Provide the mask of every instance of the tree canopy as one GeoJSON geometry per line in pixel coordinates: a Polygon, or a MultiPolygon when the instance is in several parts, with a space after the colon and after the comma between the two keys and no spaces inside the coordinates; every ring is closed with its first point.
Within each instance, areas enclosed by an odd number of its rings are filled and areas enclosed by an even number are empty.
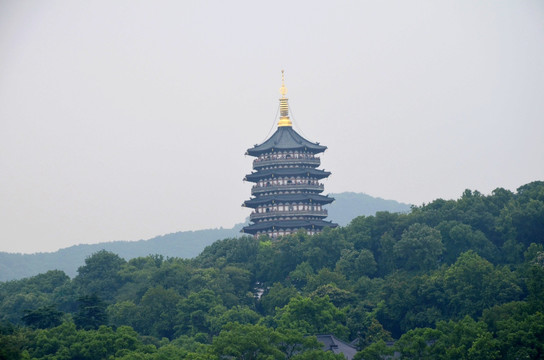
{"type": "Polygon", "coordinates": [[[313,335],[330,334],[359,348],[355,359],[378,359],[398,353],[405,359],[543,359],[544,352],[544,182],[532,182],[514,192],[498,188],[488,196],[467,189],[457,201],[439,199],[402,214],[383,212],[356,218],[348,225],[310,236],[302,232],[276,239],[244,237],[220,240],[207,247],[199,256],[191,260],[154,255],[126,260],[111,252],[100,251],[87,258],[72,280],[61,271],[52,271],[25,279],[0,283],[0,359],[244,359],[340,359],[322,347],[313,335]]]}

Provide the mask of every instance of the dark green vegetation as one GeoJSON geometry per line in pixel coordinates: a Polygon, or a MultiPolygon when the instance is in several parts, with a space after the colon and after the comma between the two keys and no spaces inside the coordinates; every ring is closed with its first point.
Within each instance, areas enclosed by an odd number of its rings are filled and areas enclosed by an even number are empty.
{"type": "Polygon", "coordinates": [[[76,276],[78,267],[82,264],[87,257],[101,250],[113,252],[126,259],[130,259],[151,254],[161,254],[171,256],[189,258],[195,257],[207,246],[220,239],[238,236],[242,225],[240,224],[231,229],[213,229],[194,231],[184,231],[155,237],[147,240],[131,241],[117,241],[102,243],[76,245],[50,253],[21,254],[0,252],[0,281],[14,280],[39,274],[51,270],[61,270],[71,277],[76,276]]]}
{"type": "Polygon", "coordinates": [[[52,271],[30,278],[0,284],[0,358],[81,359],[342,359],[320,350],[312,334],[331,333],[347,341],[358,340],[359,352],[355,359],[379,359],[384,355],[400,352],[403,359],[544,359],[544,182],[533,182],[519,188],[516,193],[498,188],[489,196],[467,190],[459,200],[437,200],[404,214],[384,212],[356,218],[349,225],[311,237],[300,233],[275,241],[245,237],[215,242],[194,259],[165,258],[159,255],[136,258],[126,261],[114,253],[102,251],[87,258],[73,281],[61,271],[52,271]],[[260,300],[255,297],[256,287],[265,290],[260,300]]]}
{"type": "MultiPolygon", "coordinates": [[[[76,276],[78,268],[88,256],[101,250],[106,250],[114,253],[127,260],[152,254],[157,254],[170,257],[193,258],[202,252],[204,248],[219,239],[238,237],[244,224],[239,224],[230,229],[214,229],[178,232],[152,238],[148,240],[132,241],[118,241],[95,244],[77,245],[51,253],[23,254],[16,254],[0,252],[0,281],[14,280],[32,276],[51,270],[61,270],[71,277],[76,276]]],[[[348,193],[331,194],[337,200],[328,207],[330,218],[341,225],[347,225],[354,217],[362,215],[374,215],[377,211],[404,212],[411,210],[409,205],[399,203],[395,201],[372,197],[366,194],[348,193]]]]}

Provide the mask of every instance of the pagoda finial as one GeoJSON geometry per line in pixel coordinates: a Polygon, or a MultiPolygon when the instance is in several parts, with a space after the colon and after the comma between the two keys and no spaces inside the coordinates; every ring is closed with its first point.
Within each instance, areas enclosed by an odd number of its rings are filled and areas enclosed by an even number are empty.
{"type": "Polygon", "coordinates": [[[280,119],[278,123],[278,127],[283,127],[287,126],[291,127],[292,123],[289,117],[289,113],[288,100],[285,96],[287,93],[287,88],[285,87],[284,74],[284,70],[282,70],[282,85],[280,89],[280,93],[282,96],[280,99],[280,119]]]}
{"type": "Polygon", "coordinates": [[[280,89],[280,93],[282,96],[282,98],[285,98],[285,96],[287,93],[287,88],[285,86],[284,74],[284,70],[281,70],[282,76],[282,85],[280,89]]]}

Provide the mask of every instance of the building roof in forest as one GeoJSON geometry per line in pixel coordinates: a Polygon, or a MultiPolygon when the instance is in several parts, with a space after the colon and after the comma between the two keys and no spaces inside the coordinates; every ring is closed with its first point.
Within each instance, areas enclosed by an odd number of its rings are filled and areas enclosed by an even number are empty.
{"type": "Polygon", "coordinates": [[[350,344],[344,342],[338,339],[333,335],[316,335],[318,341],[322,343],[323,345],[322,349],[325,351],[331,351],[336,354],[343,354],[347,360],[351,360],[357,352],[357,348],[350,344]]]}

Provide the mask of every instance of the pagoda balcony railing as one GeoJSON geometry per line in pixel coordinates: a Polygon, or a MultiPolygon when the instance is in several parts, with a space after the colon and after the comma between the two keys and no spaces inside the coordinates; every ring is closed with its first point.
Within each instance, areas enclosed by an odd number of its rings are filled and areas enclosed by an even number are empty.
{"type": "Polygon", "coordinates": [[[326,217],[328,214],[327,210],[323,209],[324,210],[301,210],[279,211],[271,211],[262,213],[252,212],[250,215],[250,220],[255,220],[267,218],[288,217],[309,216],[326,217]]]}
{"type": "Polygon", "coordinates": [[[270,159],[260,159],[258,158],[253,161],[253,167],[258,168],[266,166],[276,165],[280,165],[284,166],[289,165],[294,165],[307,164],[316,167],[320,165],[320,158],[316,157],[290,157],[286,158],[270,159]]]}
{"type": "Polygon", "coordinates": [[[296,184],[274,185],[266,185],[264,186],[254,185],[251,190],[251,194],[254,195],[260,194],[268,192],[285,191],[296,191],[303,190],[320,191],[324,191],[324,184],[306,184],[302,183],[300,184],[296,184]]]}

